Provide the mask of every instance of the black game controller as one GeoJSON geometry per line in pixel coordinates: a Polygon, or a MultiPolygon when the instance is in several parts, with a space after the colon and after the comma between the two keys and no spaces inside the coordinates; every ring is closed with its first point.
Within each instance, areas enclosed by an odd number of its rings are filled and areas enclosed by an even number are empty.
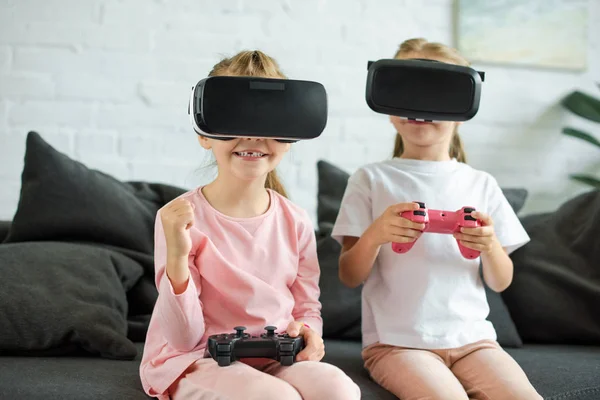
{"type": "Polygon", "coordinates": [[[266,332],[258,336],[252,336],[244,332],[245,327],[239,326],[234,328],[237,333],[211,335],[208,339],[208,349],[212,358],[217,361],[219,366],[228,366],[234,361],[244,358],[270,358],[278,361],[284,366],[288,366],[293,364],[296,356],[304,347],[304,342],[302,336],[294,337],[290,337],[287,333],[281,334],[275,334],[276,327],[270,326],[265,327],[266,332]]]}

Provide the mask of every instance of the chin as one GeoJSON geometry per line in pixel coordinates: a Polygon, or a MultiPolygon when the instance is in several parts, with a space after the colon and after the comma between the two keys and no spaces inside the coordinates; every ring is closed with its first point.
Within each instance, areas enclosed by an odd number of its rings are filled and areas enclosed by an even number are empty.
{"type": "Polygon", "coordinates": [[[239,166],[232,166],[232,173],[238,180],[250,182],[262,178],[269,173],[269,168],[261,167],[255,166],[257,167],[239,166]]]}
{"type": "Polygon", "coordinates": [[[440,138],[439,135],[434,132],[415,132],[404,136],[404,140],[415,145],[420,146],[431,146],[436,145],[443,142],[443,138],[440,138]]]}

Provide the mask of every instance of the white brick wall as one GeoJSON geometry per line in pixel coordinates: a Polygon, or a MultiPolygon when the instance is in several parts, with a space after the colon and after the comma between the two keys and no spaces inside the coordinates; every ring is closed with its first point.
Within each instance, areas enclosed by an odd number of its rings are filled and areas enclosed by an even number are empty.
{"type": "MultiPolygon", "coordinates": [[[[202,167],[211,162],[210,155],[202,150],[189,126],[186,110],[190,86],[205,75],[222,55],[231,55],[240,50],[259,48],[276,58],[289,78],[315,79],[327,85],[330,102],[330,121],[321,139],[296,144],[279,169],[294,200],[314,214],[316,210],[316,161],[324,158],[352,172],[361,164],[389,157],[393,144],[393,130],[386,117],[371,112],[363,99],[367,60],[391,57],[402,39],[419,36],[452,44],[453,0],[174,0],[0,0],[0,219],[12,218],[18,201],[25,135],[30,130],[38,130],[51,144],[72,157],[121,179],[155,181],[190,187],[209,181],[214,171],[202,167]]],[[[480,113],[462,128],[470,163],[494,174],[503,186],[520,186],[530,189],[530,198],[524,212],[547,211],[586,188],[568,180],[568,172],[600,172],[597,150],[560,134],[567,123],[600,134],[599,127],[572,116],[557,104],[561,97],[576,88],[598,95],[594,82],[600,81],[600,27],[593,22],[600,20],[600,1],[590,0],[589,70],[579,73],[554,70],[485,65],[475,65],[487,72],[480,113]]]]}

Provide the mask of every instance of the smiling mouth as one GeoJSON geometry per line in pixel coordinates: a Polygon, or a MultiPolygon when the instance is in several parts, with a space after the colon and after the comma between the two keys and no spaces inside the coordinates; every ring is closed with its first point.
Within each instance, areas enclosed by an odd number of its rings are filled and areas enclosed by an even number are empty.
{"type": "Polygon", "coordinates": [[[234,152],[235,155],[239,157],[248,158],[246,157],[255,158],[262,158],[267,156],[267,154],[260,152],[248,151],[244,151],[246,152],[234,152]]]}

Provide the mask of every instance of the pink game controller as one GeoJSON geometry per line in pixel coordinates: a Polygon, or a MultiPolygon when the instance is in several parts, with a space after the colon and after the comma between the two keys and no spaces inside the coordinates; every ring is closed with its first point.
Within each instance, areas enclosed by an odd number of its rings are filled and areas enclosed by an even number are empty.
{"type": "MultiPolygon", "coordinates": [[[[453,234],[460,231],[461,227],[479,227],[480,223],[477,219],[470,215],[476,209],[473,207],[463,207],[457,211],[428,210],[423,202],[415,202],[420,205],[420,210],[408,211],[403,212],[401,216],[414,222],[426,224],[423,232],[446,234],[453,234]]],[[[457,240],[458,247],[462,256],[468,259],[474,259],[480,256],[480,251],[471,249],[464,246],[457,240]]],[[[397,253],[406,253],[413,247],[417,240],[407,243],[392,243],[392,249],[397,253]]]]}

